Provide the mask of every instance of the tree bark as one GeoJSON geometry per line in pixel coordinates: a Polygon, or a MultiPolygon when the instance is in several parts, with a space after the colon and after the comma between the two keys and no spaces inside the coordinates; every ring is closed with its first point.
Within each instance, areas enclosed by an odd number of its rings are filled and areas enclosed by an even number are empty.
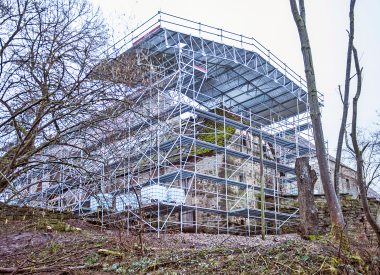
{"type": "Polygon", "coordinates": [[[380,246],[380,226],[376,222],[372,215],[371,216],[370,209],[368,204],[367,195],[367,190],[364,176],[363,171],[363,154],[367,146],[360,150],[357,138],[357,117],[358,113],[357,109],[359,97],[360,97],[362,82],[362,72],[360,68],[357,50],[353,46],[353,51],[358,81],[357,84],[357,91],[353,101],[352,129],[351,138],[356,158],[357,166],[357,181],[359,186],[362,203],[364,212],[368,221],[373,229],[377,237],[378,243],[379,248],[380,246]]]}
{"type": "Polygon", "coordinates": [[[318,178],[315,170],[312,170],[309,164],[309,157],[301,157],[296,159],[295,170],[297,177],[298,197],[300,217],[301,225],[301,229],[302,235],[317,235],[318,229],[318,210],[316,207],[314,199],[314,187],[316,182],[318,178]]]}
{"type": "Polygon", "coordinates": [[[295,0],[290,0],[291,7],[294,19],[297,26],[300,39],[308,88],[308,97],[310,108],[310,114],[312,122],[317,156],[323,187],[329,210],[332,224],[332,230],[335,236],[340,239],[340,234],[335,234],[345,229],[345,225],[340,205],[337,198],[334,188],[331,181],[328,164],[327,156],[324,143],[324,138],[321,120],[321,115],[319,107],[318,95],[312,59],[312,54],[305,21],[305,11],[304,2],[301,0],[299,1],[301,14],[298,11],[297,5],[295,0]]]}
{"type": "Polygon", "coordinates": [[[341,156],[343,143],[346,126],[348,110],[349,106],[349,94],[352,57],[352,51],[354,36],[354,12],[355,0],[351,0],[349,18],[350,16],[350,27],[348,47],[347,58],[346,72],[345,81],[345,87],[343,105],[343,112],[341,125],[339,134],[337,147],[335,167],[334,174],[334,186],[338,201],[340,200],[339,196],[340,192],[339,187],[340,172],[341,156]]]}

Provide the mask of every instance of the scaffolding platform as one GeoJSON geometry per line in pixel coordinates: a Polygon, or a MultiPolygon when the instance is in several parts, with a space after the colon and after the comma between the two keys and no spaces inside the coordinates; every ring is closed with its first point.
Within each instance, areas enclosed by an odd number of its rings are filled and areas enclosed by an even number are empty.
{"type": "MultiPolygon", "coordinates": [[[[160,144],[160,149],[166,151],[174,149],[176,145],[183,145],[192,144],[192,145],[210,149],[220,153],[225,153],[229,155],[243,159],[248,159],[260,164],[260,158],[258,157],[241,152],[207,142],[198,140],[188,136],[182,135],[178,135],[177,137],[169,140],[160,144]]],[[[267,159],[263,159],[264,166],[281,172],[295,174],[294,168],[289,166],[284,165],[267,159]]]]}
{"type": "MultiPolygon", "coordinates": [[[[233,216],[237,216],[247,218],[261,219],[261,209],[253,208],[239,208],[241,209],[236,209],[229,211],[229,215],[233,216]]],[[[274,221],[278,220],[282,221],[286,221],[290,219],[295,219],[299,217],[299,216],[292,214],[271,211],[269,210],[265,210],[264,212],[265,220],[268,221],[274,221]]]]}
{"type": "Polygon", "coordinates": [[[297,181],[297,177],[290,177],[288,178],[284,178],[282,179],[282,183],[289,183],[297,181]]]}
{"type": "MultiPolygon", "coordinates": [[[[213,113],[194,107],[192,113],[196,114],[200,116],[214,121],[223,124],[245,131],[250,132],[254,135],[258,136],[262,133],[263,140],[271,143],[281,147],[288,148],[295,151],[298,146],[299,150],[309,151],[308,147],[302,145],[298,145],[294,142],[290,140],[274,135],[258,129],[252,126],[233,120],[217,114],[213,113]]],[[[299,127],[300,131],[306,130],[308,127],[308,123],[299,127]]],[[[289,131],[294,131],[294,129],[290,129],[289,131]]]]}
{"type": "MultiPolygon", "coordinates": [[[[143,184],[142,186],[146,186],[154,184],[163,183],[173,182],[173,181],[192,177],[198,179],[203,179],[222,184],[225,184],[242,188],[252,188],[256,191],[260,191],[262,189],[258,186],[252,185],[245,183],[232,180],[204,174],[182,169],[178,170],[155,178],[143,184]]],[[[275,193],[275,190],[268,188],[264,188],[265,194],[272,195],[275,193]]]]}
{"type": "Polygon", "coordinates": [[[301,148],[298,150],[298,154],[297,156],[297,151],[291,152],[284,155],[285,159],[289,159],[288,160],[292,158],[296,158],[296,157],[304,155],[309,154],[309,152],[313,152],[315,151],[314,149],[310,149],[309,151],[309,149],[302,146],[298,146],[301,148]]]}
{"type": "MultiPolygon", "coordinates": [[[[283,138],[278,136],[278,134],[274,135],[258,129],[254,127],[220,115],[204,110],[191,106],[184,104],[179,104],[179,105],[170,107],[168,110],[163,111],[160,115],[161,120],[169,117],[173,118],[188,112],[213,121],[230,126],[243,131],[251,132],[258,137],[261,132],[262,134],[263,140],[279,146],[293,150],[299,149],[299,156],[309,152],[309,148],[305,146],[301,145],[297,146],[296,142],[283,138]]],[[[130,129],[135,130],[154,125],[158,123],[158,116],[154,116],[150,121],[145,120],[135,124],[131,125],[130,129]]],[[[310,122],[296,127],[298,132],[307,130],[311,126],[310,122]]],[[[294,127],[283,132],[284,135],[294,135],[296,131],[295,127],[294,127]]],[[[296,156],[294,154],[288,154],[287,158],[296,156]]],[[[315,149],[310,148],[311,151],[315,151],[315,149]]]]}
{"type": "Polygon", "coordinates": [[[150,127],[157,124],[159,120],[163,120],[176,117],[187,112],[188,112],[192,111],[193,107],[185,104],[178,104],[178,105],[170,107],[166,110],[165,110],[158,115],[155,115],[149,118],[144,118],[143,121],[138,122],[131,125],[129,128],[133,131],[147,127],[150,127]]]}
{"type": "Polygon", "coordinates": [[[301,132],[310,129],[312,129],[312,124],[310,123],[304,123],[306,124],[299,125],[292,128],[279,133],[276,135],[282,135],[280,134],[287,136],[293,135],[297,132],[301,132]]]}

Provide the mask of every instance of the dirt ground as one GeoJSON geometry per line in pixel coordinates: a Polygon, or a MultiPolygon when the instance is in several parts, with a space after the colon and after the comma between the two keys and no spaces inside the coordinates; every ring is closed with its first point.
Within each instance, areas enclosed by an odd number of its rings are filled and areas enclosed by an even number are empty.
{"type": "Polygon", "coordinates": [[[121,228],[102,228],[82,220],[71,219],[63,221],[80,230],[65,232],[56,232],[45,229],[38,229],[28,226],[28,222],[20,221],[15,221],[0,225],[0,273],[16,274],[20,273],[25,274],[293,274],[297,273],[310,274],[380,274],[380,250],[373,246],[351,243],[351,250],[345,251],[337,244],[328,239],[323,238],[312,241],[302,239],[297,234],[275,235],[267,235],[265,241],[261,240],[261,236],[238,236],[222,234],[218,235],[206,234],[177,234],[161,234],[159,238],[157,234],[149,233],[142,234],[143,242],[142,250],[137,232],[129,232],[121,228]]]}

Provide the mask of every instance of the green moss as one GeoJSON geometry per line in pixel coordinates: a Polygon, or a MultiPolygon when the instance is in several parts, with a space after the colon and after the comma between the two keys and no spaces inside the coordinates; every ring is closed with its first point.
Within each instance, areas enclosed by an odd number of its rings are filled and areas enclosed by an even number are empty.
{"type": "Polygon", "coordinates": [[[64,222],[59,222],[55,224],[51,224],[52,230],[54,230],[62,232],[66,231],[67,227],[71,228],[70,227],[70,226],[64,222]]]}
{"type": "Polygon", "coordinates": [[[103,249],[99,249],[98,251],[99,253],[113,256],[121,258],[125,257],[124,256],[124,254],[116,251],[114,251],[103,249]]]}
{"type": "Polygon", "coordinates": [[[71,226],[68,224],[64,222],[60,221],[56,221],[53,219],[41,219],[34,223],[27,226],[28,228],[33,227],[35,227],[41,229],[46,229],[48,225],[49,226],[50,226],[52,230],[57,231],[64,232],[64,231],[68,232],[71,231],[71,226]]]}
{"type": "Polygon", "coordinates": [[[335,240],[335,242],[340,242],[340,246],[343,252],[344,251],[348,251],[349,249],[349,244],[348,239],[344,233],[344,229],[342,227],[335,224],[333,224],[332,227],[329,237],[330,238],[335,240]]]}
{"type": "Polygon", "coordinates": [[[360,255],[356,253],[356,255],[349,256],[349,258],[353,261],[351,262],[356,262],[360,265],[358,266],[363,266],[361,267],[365,266],[365,262],[364,261],[360,255]]]}
{"type": "Polygon", "coordinates": [[[304,238],[312,241],[314,241],[318,238],[314,235],[304,235],[304,238]]]}
{"type": "MultiPolygon", "coordinates": [[[[235,132],[236,128],[213,121],[214,120],[206,120],[205,125],[202,132],[199,137],[199,140],[207,142],[221,146],[225,146],[225,142],[227,143],[231,138],[233,133],[235,132]]],[[[239,117],[228,112],[228,109],[224,107],[211,111],[214,113],[214,111],[217,115],[224,116],[227,118],[232,119],[236,121],[240,121],[239,117]],[[223,108],[227,111],[225,113],[223,110],[223,108]]],[[[196,155],[207,153],[213,151],[208,148],[204,148],[197,146],[195,151],[193,146],[191,150],[191,154],[198,154],[196,155]]]]}

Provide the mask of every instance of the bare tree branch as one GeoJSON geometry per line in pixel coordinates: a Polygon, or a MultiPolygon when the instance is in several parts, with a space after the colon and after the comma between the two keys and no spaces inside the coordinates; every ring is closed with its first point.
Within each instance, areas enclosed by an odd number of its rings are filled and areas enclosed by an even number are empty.
{"type": "MultiPolygon", "coordinates": [[[[340,192],[339,188],[340,174],[340,169],[342,152],[344,137],[346,126],[349,104],[349,96],[350,80],[352,57],[352,52],[354,36],[354,9],[356,0],[351,0],[349,18],[350,16],[350,27],[348,47],[347,55],[346,74],[345,82],[344,99],[342,99],[343,103],[343,112],[340,130],[339,133],[337,146],[335,166],[334,175],[334,185],[338,200],[339,200],[339,196],[340,192]]],[[[340,87],[339,85],[339,91],[341,95],[340,87]]]]}
{"type": "Polygon", "coordinates": [[[62,164],[72,167],[72,163],[81,152],[88,156],[88,161],[96,160],[98,152],[92,152],[80,144],[96,143],[103,137],[109,135],[109,123],[119,123],[120,117],[130,111],[133,103],[130,99],[132,91],[116,86],[126,80],[139,86],[148,80],[140,78],[146,72],[146,67],[138,68],[127,65],[136,60],[136,54],[108,60],[104,51],[109,47],[108,41],[109,37],[107,26],[99,10],[95,10],[87,1],[62,0],[54,1],[27,0],[23,2],[15,0],[5,2],[7,10],[2,10],[2,21],[0,22],[5,34],[0,39],[9,43],[1,43],[1,65],[4,69],[1,75],[0,98],[0,169],[4,175],[0,180],[0,193],[26,171],[45,165],[57,163],[56,155],[61,155],[58,159],[62,164]],[[120,62],[130,70],[124,71],[115,65],[115,62],[120,62]],[[114,70],[114,79],[109,77],[109,63],[114,70]],[[71,157],[65,156],[65,150],[72,151],[71,157]],[[83,133],[81,137],[75,135],[79,132],[83,133]],[[86,140],[84,135],[91,139],[86,140]],[[45,153],[50,150],[50,155],[45,153]]]}
{"type": "Polygon", "coordinates": [[[355,63],[355,66],[358,78],[357,87],[357,91],[353,100],[352,130],[351,137],[352,142],[355,153],[357,166],[357,179],[360,191],[361,198],[364,212],[368,221],[373,229],[377,237],[378,241],[378,245],[380,248],[380,228],[379,224],[377,224],[370,211],[367,198],[367,185],[365,182],[365,178],[363,174],[363,169],[364,165],[363,154],[365,150],[369,143],[366,143],[361,151],[359,146],[357,130],[358,103],[361,92],[362,84],[362,69],[360,68],[358,56],[357,51],[355,47],[353,47],[353,51],[355,63]]]}

